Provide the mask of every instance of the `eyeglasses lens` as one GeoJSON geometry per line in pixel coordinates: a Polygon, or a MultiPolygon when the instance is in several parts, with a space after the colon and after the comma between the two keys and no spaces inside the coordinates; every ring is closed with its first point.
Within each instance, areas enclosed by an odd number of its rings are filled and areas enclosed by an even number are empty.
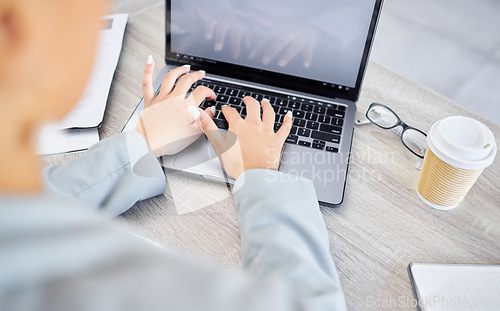
{"type": "Polygon", "coordinates": [[[373,106],[368,112],[367,116],[370,121],[374,123],[383,128],[390,128],[396,125],[399,121],[397,116],[390,110],[385,107],[381,106],[373,106]]]}
{"type": "Polygon", "coordinates": [[[422,157],[424,156],[425,151],[427,144],[426,140],[426,136],[422,133],[416,130],[412,129],[408,129],[403,133],[402,138],[402,140],[405,145],[408,148],[416,154],[422,157]]]}

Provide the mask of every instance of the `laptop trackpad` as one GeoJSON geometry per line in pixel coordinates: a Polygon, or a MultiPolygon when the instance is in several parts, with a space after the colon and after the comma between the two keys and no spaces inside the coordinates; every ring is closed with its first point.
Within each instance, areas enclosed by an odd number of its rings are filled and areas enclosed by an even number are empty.
{"type": "Polygon", "coordinates": [[[206,137],[203,134],[200,138],[178,154],[173,163],[176,169],[200,175],[204,176],[207,175],[212,177],[224,179],[225,177],[224,173],[216,154],[206,137]]]}

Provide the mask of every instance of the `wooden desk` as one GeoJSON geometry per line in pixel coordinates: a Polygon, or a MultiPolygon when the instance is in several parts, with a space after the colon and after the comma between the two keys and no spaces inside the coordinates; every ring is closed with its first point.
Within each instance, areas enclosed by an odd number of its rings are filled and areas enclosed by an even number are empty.
{"type": "MultiPolygon", "coordinates": [[[[420,201],[415,192],[418,172],[414,167],[418,159],[406,149],[395,134],[370,124],[355,129],[351,160],[344,203],[338,208],[323,208],[322,212],[329,232],[331,253],[337,267],[350,311],[385,309],[374,304],[396,303],[403,299],[414,299],[406,269],[410,262],[484,263],[500,263],[500,156],[481,176],[461,205],[452,211],[444,212],[429,208],[420,201]]],[[[171,172],[167,177],[167,191],[162,195],[139,203],[123,215],[124,219],[154,241],[191,253],[206,256],[226,266],[239,266],[241,262],[240,243],[232,193],[225,184],[217,184],[171,172]]],[[[101,139],[119,133],[141,97],[142,74],[148,54],[152,54],[156,61],[155,73],[164,65],[164,5],[162,0],[120,1],[114,5],[113,12],[131,12],[125,36],[123,49],[110,94],[103,125],[100,131],[101,139]]],[[[372,61],[368,67],[362,93],[358,105],[358,111],[364,113],[371,102],[383,103],[392,107],[405,122],[426,132],[434,122],[450,115],[463,115],[473,117],[483,122],[492,130],[500,146],[500,127],[470,112],[444,97],[393,72],[372,61]]],[[[52,158],[47,162],[57,162],[74,156],[52,158]]],[[[409,302],[407,306],[386,309],[414,309],[409,302]]]]}

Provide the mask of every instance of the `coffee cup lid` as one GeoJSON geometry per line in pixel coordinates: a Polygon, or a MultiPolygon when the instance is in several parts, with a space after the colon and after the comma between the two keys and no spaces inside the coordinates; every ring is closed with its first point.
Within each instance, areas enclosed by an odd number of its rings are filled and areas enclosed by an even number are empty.
{"type": "Polygon", "coordinates": [[[473,170],[482,169],[490,165],[494,160],[497,150],[496,143],[492,131],[482,123],[474,119],[462,116],[452,116],[441,120],[435,123],[431,128],[427,137],[427,143],[432,152],[446,163],[462,169],[473,170]]]}

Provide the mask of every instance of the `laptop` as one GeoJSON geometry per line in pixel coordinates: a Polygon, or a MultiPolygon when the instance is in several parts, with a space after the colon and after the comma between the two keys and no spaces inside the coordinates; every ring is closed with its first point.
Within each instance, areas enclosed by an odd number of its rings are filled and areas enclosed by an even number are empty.
{"type": "MultiPolygon", "coordinates": [[[[291,110],[293,114],[293,126],[283,148],[279,171],[313,180],[320,206],[337,207],[343,200],[354,128],[356,106],[383,0],[255,0],[249,1],[227,0],[198,1],[192,0],[166,0],[166,64],[153,84],[158,92],[164,74],[178,66],[190,63],[192,70],[206,70],[206,77],[194,84],[191,90],[202,84],[214,90],[217,96],[216,100],[203,102],[200,107],[217,106],[214,121],[223,132],[229,128],[220,109],[222,105],[229,105],[236,108],[244,118],[247,112],[241,99],[250,95],[258,100],[269,99],[276,113],[276,131],[280,126],[287,111],[291,110]]],[[[202,135],[197,141],[176,155],[161,157],[161,163],[167,169],[181,171],[219,182],[234,183],[232,179],[226,175],[206,137],[202,135]]],[[[138,122],[143,108],[142,99],[123,130],[133,129],[138,122]]]]}

